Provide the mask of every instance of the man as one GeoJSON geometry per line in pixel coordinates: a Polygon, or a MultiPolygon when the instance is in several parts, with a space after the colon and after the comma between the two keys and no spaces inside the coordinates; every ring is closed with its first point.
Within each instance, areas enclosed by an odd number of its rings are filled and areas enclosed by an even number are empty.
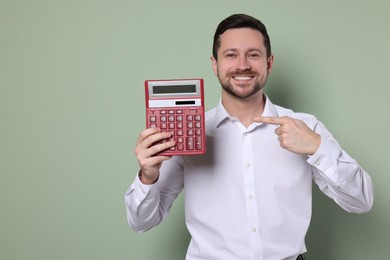
{"type": "Polygon", "coordinates": [[[153,146],[154,142],[171,137],[169,133],[153,128],[143,130],[139,136],[135,150],[140,167],[138,175],[125,196],[129,224],[137,232],[145,231],[157,225],[166,217],[175,198],[184,188],[186,225],[192,238],[187,253],[186,260],[235,260],[239,259],[290,260],[301,259],[306,249],[304,239],[309,226],[311,215],[312,179],[323,192],[348,212],[364,213],[370,210],[373,202],[373,189],[370,177],[338,144],[322,123],[312,115],[297,113],[273,104],[262,91],[272,70],[274,58],[271,52],[270,40],[265,27],[260,21],[248,15],[238,14],[227,18],[219,24],[214,37],[212,67],[222,86],[221,100],[217,107],[206,113],[207,153],[200,156],[158,156],[154,154],[176,145],[172,141],[153,146]]]}

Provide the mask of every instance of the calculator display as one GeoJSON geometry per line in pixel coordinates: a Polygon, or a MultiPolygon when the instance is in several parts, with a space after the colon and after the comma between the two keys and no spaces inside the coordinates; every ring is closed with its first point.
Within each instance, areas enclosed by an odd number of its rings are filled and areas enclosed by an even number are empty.
{"type": "Polygon", "coordinates": [[[196,93],[196,85],[168,85],[164,86],[153,86],[153,93],[156,94],[170,94],[179,93],[183,94],[190,93],[196,93]]]}
{"type": "MultiPolygon", "coordinates": [[[[169,131],[172,135],[171,139],[175,139],[176,145],[170,149],[160,153],[160,155],[193,155],[206,153],[206,147],[204,113],[203,79],[178,79],[174,80],[145,80],[146,124],[147,128],[154,127],[158,127],[163,131],[169,131]]],[[[165,139],[163,142],[169,141],[165,139]]]]}

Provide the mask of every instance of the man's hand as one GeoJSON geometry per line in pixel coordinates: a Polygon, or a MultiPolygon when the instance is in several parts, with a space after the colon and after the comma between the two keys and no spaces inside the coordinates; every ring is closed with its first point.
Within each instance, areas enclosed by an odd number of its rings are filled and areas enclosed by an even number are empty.
{"type": "Polygon", "coordinates": [[[261,123],[279,125],[279,127],[275,129],[275,133],[278,137],[281,147],[290,151],[294,153],[305,155],[312,155],[316,152],[320,145],[321,141],[321,137],[313,131],[301,120],[288,117],[255,117],[253,121],[261,123]]]}
{"type": "Polygon", "coordinates": [[[141,170],[140,180],[145,184],[152,184],[156,182],[158,178],[159,174],[159,170],[162,164],[162,162],[171,158],[171,156],[160,156],[156,154],[171,147],[175,145],[175,142],[171,140],[160,144],[154,144],[160,141],[171,137],[171,133],[167,132],[163,132],[158,128],[150,128],[141,132],[138,138],[136,145],[135,151],[136,157],[140,166],[141,170]]]}

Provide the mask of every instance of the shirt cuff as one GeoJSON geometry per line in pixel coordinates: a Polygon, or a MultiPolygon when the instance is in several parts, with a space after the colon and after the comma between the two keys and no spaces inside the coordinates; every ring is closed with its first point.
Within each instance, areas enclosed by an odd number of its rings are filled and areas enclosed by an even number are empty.
{"type": "Polygon", "coordinates": [[[339,157],[341,153],[341,149],[337,142],[333,140],[328,140],[324,139],[326,140],[322,140],[319,148],[316,153],[309,157],[307,161],[310,164],[321,172],[325,174],[332,182],[336,183],[340,183],[340,176],[337,171],[331,170],[337,168],[337,162],[339,157]]]}
{"type": "Polygon", "coordinates": [[[148,197],[153,197],[157,192],[156,183],[149,185],[142,183],[140,179],[140,170],[137,174],[132,186],[132,189],[134,193],[136,199],[138,203],[140,203],[148,197]]]}

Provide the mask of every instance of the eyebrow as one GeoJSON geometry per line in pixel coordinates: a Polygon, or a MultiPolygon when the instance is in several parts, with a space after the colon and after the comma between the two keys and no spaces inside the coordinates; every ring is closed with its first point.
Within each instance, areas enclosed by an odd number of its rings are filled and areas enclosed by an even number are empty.
{"type": "MultiPolygon", "coordinates": [[[[239,50],[236,48],[230,48],[225,50],[221,53],[224,54],[231,51],[236,52],[239,50]]],[[[262,53],[262,51],[260,49],[256,48],[251,48],[247,50],[246,51],[246,52],[250,52],[255,51],[262,53]]]]}

